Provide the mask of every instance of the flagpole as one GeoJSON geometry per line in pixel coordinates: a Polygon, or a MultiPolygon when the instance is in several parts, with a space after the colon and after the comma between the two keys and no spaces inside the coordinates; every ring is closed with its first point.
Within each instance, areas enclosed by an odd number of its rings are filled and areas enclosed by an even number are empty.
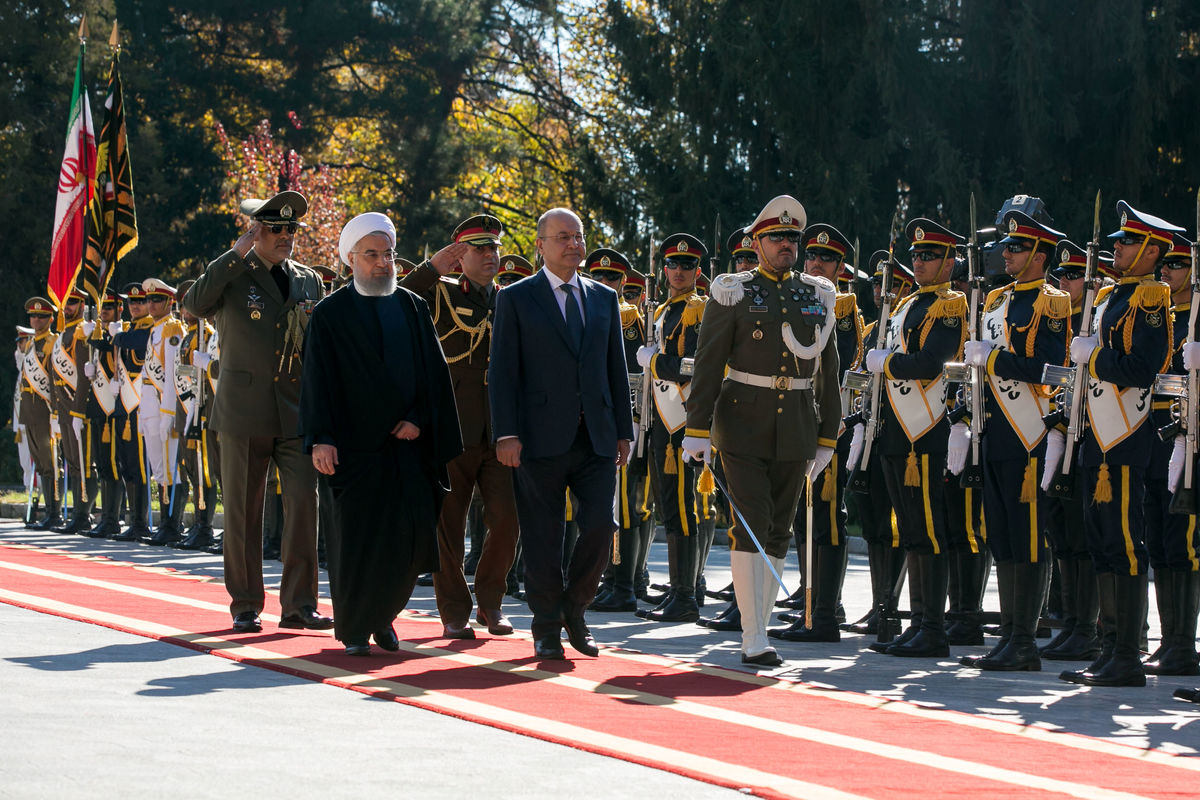
{"type": "MultiPolygon", "coordinates": [[[[80,262],[75,271],[75,276],[68,288],[67,297],[63,300],[64,306],[77,283],[82,270],[83,262],[86,257],[87,237],[87,225],[88,209],[91,203],[93,181],[88,178],[90,174],[86,141],[87,137],[87,114],[85,106],[83,124],[80,131],[84,142],[81,148],[81,165],[83,169],[84,187],[83,201],[80,205],[80,262]]],[[[84,62],[88,33],[86,13],[82,17],[78,35],[80,46],[80,64],[84,62]]]]}

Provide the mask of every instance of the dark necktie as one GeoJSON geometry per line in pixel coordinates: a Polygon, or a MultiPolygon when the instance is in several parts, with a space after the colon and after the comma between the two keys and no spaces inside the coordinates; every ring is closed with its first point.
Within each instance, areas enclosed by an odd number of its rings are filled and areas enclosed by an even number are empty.
{"type": "Polygon", "coordinates": [[[273,266],[270,271],[271,275],[278,287],[283,301],[287,301],[289,294],[289,278],[281,263],[273,266]]]}
{"type": "Polygon", "coordinates": [[[575,287],[570,284],[563,284],[562,288],[566,292],[565,311],[565,320],[570,339],[577,353],[582,346],[584,327],[579,305],[574,292],[575,287]]]}

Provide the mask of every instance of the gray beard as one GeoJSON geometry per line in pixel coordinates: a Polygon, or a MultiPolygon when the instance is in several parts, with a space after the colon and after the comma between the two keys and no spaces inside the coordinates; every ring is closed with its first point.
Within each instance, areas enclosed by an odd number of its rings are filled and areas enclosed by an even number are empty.
{"type": "Polygon", "coordinates": [[[378,278],[368,278],[361,280],[355,276],[354,281],[354,286],[359,293],[365,296],[379,297],[393,295],[396,289],[396,281],[394,273],[393,275],[385,276],[378,278]]]}

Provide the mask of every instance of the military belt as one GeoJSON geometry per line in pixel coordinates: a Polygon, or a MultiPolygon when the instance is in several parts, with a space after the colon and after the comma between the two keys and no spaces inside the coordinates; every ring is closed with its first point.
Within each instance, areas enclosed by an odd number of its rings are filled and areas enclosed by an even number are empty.
{"type": "Polygon", "coordinates": [[[726,377],[731,380],[751,386],[762,388],[770,388],[782,391],[792,391],[812,388],[812,378],[796,378],[785,376],[772,376],[752,374],[729,367],[726,377]]]}

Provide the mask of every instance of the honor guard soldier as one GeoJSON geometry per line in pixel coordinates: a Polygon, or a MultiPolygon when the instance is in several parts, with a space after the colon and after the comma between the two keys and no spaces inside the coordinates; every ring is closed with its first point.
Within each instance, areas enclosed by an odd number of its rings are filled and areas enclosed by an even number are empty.
{"type": "MultiPolygon", "coordinates": [[[[788,628],[769,631],[772,637],[789,641],[840,642],[840,632],[836,618],[842,584],[847,564],[845,490],[847,475],[845,466],[852,437],[840,425],[837,448],[829,464],[812,483],[813,498],[803,498],[794,521],[794,539],[804,575],[803,555],[807,536],[813,536],[815,562],[812,566],[814,604],[811,629],[806,626],[806,614],[799,616],[788,628]],[[807,530],[806,505],[811,501],[813,529],[807,530]]],[[[806,274],[823,278],[833,283],[842,271],[846,257],[854,258],[849,240],[831,224],[819,223],[808,226],[803,235],[804,260],[803,269],[806,274]]],[[[864,350],[864,322],[854,292],[838,292],[835,298],[835,335],[841,371],[858,369],[864,350]]],[[[848,395],[843,393],[838,417],[844,419],[850,412],[848,395]]]]}
{"type": "Polygon", "coordinates": [[[79,326],[86,338],[88,356],[83,368],[86,384],[79,387],[76,398],[82,396],[93,468],[99,482],[101,505],[101,519],[85,535],[94,538],[107,538],[119,535],[121,514],[125,498],[125,490],[118,467],[118,444],[120,431],[117,426],[118,385],[117,362],[109,326],[121,318],[122,300],[115,290],[107,289],[100,305],[98,322],[86,321],[79,326]]]}
{"type": "Polygon", "coordinates": [[[17,325],[16,332],[15,360],[17,373],[13,399],[12,428],[23,475],[22,484],[27,492],[27,510],[23,521],[28,525],[32,521],[32,517],[36,510],[35,505],[38,490],[35,486],[36,472],[29,448],[29,435],[22,421],[20,409],[25,381],[23,373],[23,362],[28,340],[33,336],[33,328],[17,325]]]}
{"type": "Polygon", "coordinates": [[[646,276],[632,268],[627,271],[621,294],[624,302],[639,308],[645,302],[647,281],[646,276]]]}
{"type": "MultiPolygon", "coordinates": [[[[1153,452],[1147,474],[1145,535],[1147,551],[1154,574],[1154,585],[1161,630],[1160,647],[1145,661],[1144,668],[1149,675],[1200,675],[1200,661],[1196,649],[1197,614],[1200,609],[1200,543],[1194,514],[1170,513],[1171,489],[1178,484],[1179,474],[1172,474],[1167,465],[1174,464],[1176,472],[1181,473],[1185,454],[1186,438],[1173,423],[1171,402],[1157,399],[1152,403],[1154,426],[1160,433],[1173,431],[1176,435],[1153,439],[1153,452]]],[[[1186,376],[1182,349],[1188,337],[1192,298],[1191,273],[1191,241],[1176,233],[1171,248],[1160,262],[1162,279],[1171,289],[1173,325],[1172,359],[1169,373],[1186,376]]]]}
{"type": "MultiPolygon", "coordinates": [[[[637,597],[635,593],[635,574],[642,560],[641,549],[649,546],[651,509],[650,498],[649,460],[644,452],[639,458],[634,450],[627,463],[620,468],[617,483],[617,521],[620,527],[618,542],[600,591],[589,608],[596,611],[621,612],[637,610],[637,597]]],[[[589,275],[617,292],[634,413],[635,441],[648,421],[639,420],[639,409],[643,371],[636,358],[637,351],[646,343],[645,325],[638,308],[624,300],[622,287],[632,266],[624,254],[609,248],[598,248],[584,258],[589,275]]]]}
{"type": "Polygon", "coordinates": [[[119,431],[118,454],[118,470],[124,480],[128,513],[127,528],[111,538],[115,541],[134,541],[150,536],[150,477],[141,429],[140,406],[142,390],[142,374],[150,330],[155,320],[150,316],[147,293],[139,281],[125,286],[123,291],[128,304],[131,319],[127,326],[119,320],[109,323],[109,332],[112,337],[117,371],[114,391],[118,394],[116,427],[119,431]]]}
{"type": "MultiPolygon", "coordinates": [[[[180,316],[185,332],[176,356],[174,385],[176,401],[174,434],[179,444],[178,462],[187,481],[181,482],[176,502],[181,513],[187,497],[180,492],[185,484],[194,489],[194,521],[175,547],[186,550],[205,550],[213,544],[214,534],[212,523],[220,477],[219,441],[208,426],[216,390],[212,369],[217,360],[218,346],[215,330],[207,321],[199,319],[181,307],[180,316]]],[[[177,292],[184,296],[195,282],[190,279],[180,284],[177,292]]]]}
{"type": "Polygon", "coordinates": [[[883,651],[893,656],[938,657],[950,654],[943,622],[948,580],[945,515],[931,510],[944,508],[944,483],[949,425],[946,415],[947,392],[944,363],[959,358],[966,333],[967,297],[949,287],[957,248],[964,238],[929,219],[915,219],[907,227],[914,276],[919,288],[895,308],[889,319],[886,348],[869,350],[865,360],[867,371],[883,374],[882,431],[878,442],[885,481],[907,558],[912,617],[909,629],[883,651]]]}
{"type": "Polygon", "coordinates": [[[517,254],[505,254],[501,259],[500,268],[494,280],[498,287],[503,287],[522,279],[533,275],[534,271],[533,267],[528,260],[517,254]]]}
{"type": "Polygon", "coordinates": [[[175,289],[159,279],[149,277],[143,283],[152,320],[142,372],[141,400],[139,406],[141,430],[152,475],[159,488],[160,502],[160,524],[153,534],[142,539],[146,542],[158,546],[176,543],[181,537],[182,509],[186,501],[186,487],[179,484],[183,476],[178,472],[177,454],[175,376],[176,357],[184,334],[183,325],[173,312],[175,289]]]}
{"type": "Polygon", "coordinates": [[[50,530],[62,524],[61,511],[62,499],[58,481],[57,446],[51,427],[51,407],[53,388],[53,366],[51,358],[56,340],[53,330],[53,305],[44,297],[33,297],[26,301],[24,308],[33,332],[26,343],[22,364],[22,383],[21,422],[25,427],[31,455],[46,501],[46,513],[42,520],[28,526],[35,530],[50,530]]]}
{"type": "MultiPolygon", "coordinates": [[[[1090,501],[1084,498],[1080,470],[1074,471],[1076,490],[1073,497],[1047,497],[1047,516],[1044,528],[1058,568],[1062,613],[1062,625],[1057,634],[1039,650],[1041,658],[1048,660],[1082,661],[1091,662],[1101,652],[1097,626],[1099,611],[1099,600],[1095,569],[1088,547],[1084,519],[1084,508],[1090,501]]],[[[1055,260],[1057,265],[1050,274],[1071,300],[1070,329],[1073,335],[1080,333],[1084,296],[1086,265],[1086,250],[1065,239],[1058,243],[1055,260]]],[[[1047,438],[1057,438],[1062,432],[1051,431],[1047,438]]],[[[1103,296],[1112,290],[1110,286],[1100,290],[1103,296]]],[[[1078,464],[1078,445],[1072,459],[1078,464]]],[[[1050,484],[1044,475],[1043,488],[1050,484]]]]}
{"type": "MultiPolygon", "coordinates": [[[[1071,360],[1088,373],[1088,389],[1085,395],[1088,426],[1081,445],[1079,466],[1084,478],[1086,527],[1090,552],[1096,565],[1103,633],[1101,654],[1088,668],[1059,675],[1069,682],[1111,686],[1145,686],[1145,673],[1141,664],[1139,645],[1146,607],[1148,584],[1144,528],[1145,480],[1156,434],[1150,415],[1150,394],[1157,374],[1169,364],[1172,339],[1169,286],[1155,279],[1155,270],[1180,228],[1120,201],[1117,206],[1122,228],[1114,234],[1114,268],[1123,276],[1103,301],[1096,304],[1097,333],[1077,335],[1070,344],[1071,360]]],[[[1063,448],[1060,441],[1057,455],[1047,454],[1047,467],[1056,469],[1063,448]]]]}
{"type": "Polygon", "coordinates": [[[235,633],[259,632],[265,596],[262,571],[262,535],[263,501],[268,466],[273,458],[280,474],[284,507],[280,629],[329,629],[334,621],[317,613],[316,470],[297,429],[304,334],[312,311],[323,296],[323,285],[317,273],[291,259],[300,222],[308,208],[307,199],[298,192],[284,191],[267,200],[243,200],[239,211],[253,221],[231,248],[208,265],[182,302],[196,318],[213,318],[221,346],[221,371],[211,418],[211,430],[219,435],[225,519],[223,546],[225,581],[235,633]]]}
{"type": "Polygon", "coordinates": [[[730,254],[730,268],[733,273],[751,271],[758,267],[758,254],[754,247],[754,241],[745,228],[738,228],[732,233],[727,242],[727,248],[730,254]]]}
{"type": "MultiPolygon", "coordinates": [[[[1049,556],[1043,532],[1049,504],[1039,485],[1047,447],[1045,418],[1050,412],[1049,390],[1041,383],[1044,364],[1065,365],[1071,313],[1070,296],[1046,283],[1045,274],[1064,235],[1017,210],[1008,211],[1000,222],[1008,235],[1000,241],[1006,272],[1015,282],[987,294],[977,340],[965,343],[964,361],[983,370],[985,420],[982,440],[984,511],[988,546],[995,561],[1001,617],[1000,642],[988,654],[968,664],[986,670],[1041,670],[1036,635],[1046,583],[1049,579],[1049,556]]],[[[963,444],[950,450],[958,461],[949,468],[954,475],[962,472],[971,434],[965,422],[957,422],[950,436],[963,444]]]]}
{"type": "Polygon", "coordinates": [[[62,456],[67,465],[67,482],[74,499],[74,508],[69,522],[58,531],[68,533],[81,533],[91,528],[90,516],[95,492],[95,478],[90,467],[86,443],[84,405],[86,401],[86,377],[82,370],[88,359],[88,350],[80,325],[84,319],[83,313],[86,297],[80,289],[73,289],[67,298],[62,315],[64,323],[62,331],[56,337],[51,357],[54,373],[52,388],[52,425],[57,430],[62,456]],[[81,387],[85,390],[82,396],[79,391],[81,387]]]}
{"type": "Polygon", "coordinates": [[[835,333],[835,290],[831,282],[796,271],[799,245],[805,222],[805,210],[795,198],[785,195],[770,200],[748,229],[761,262],[755,270],[717,276],[698,345],[683,448],[695,458],[710,462],[713,450],[719,451],[717,475],[723,474],[734,522],[729,532],[731,568],[742,625],[742,663],[774,667],[782,663],[765,632],[779,586],[777,579],[787,554],[795,512],[805,479],[814,480],[832,459],[840,422],[839,366],[835,333]]]}
{"type": "Polygon", "coordinates": [[[464,451],[447,465],[451,489],[443,501],[438,524],[440,570],[434,574],[434,588],[446,638],[475,638],[469,621],[472,608],[477,605],[476,621],[494,635],[509,635],[514,629],[501,609],[508,573],[515,558],[519,530],[511,469],[497,461],[492,434],[487,385],[492,322],[498,288],[493,283],[501,268],[499,249],[504,231],[500,219],[483,213],[462,221],[454,230],[451,243],[407,276],[400,285],[425,297],[452,377],[464,451]],[[466,526],[474,488],[481,492],[487,532],[474,577],[474,600],[463,570],[466,526]]]}
{"type": "Polygon", "coordinates": [[[640,424],[649,426],[649,446],[658,493],[656,500],[667,537],[670,590],[659,606],[644,617],[655,621],[692,622],[700,618],[696,595],[696,582],[705,549],[697,522],[695,485],[698,472],[681,448],[687,420],[686,404],[692,389],[692,370],[706,302],[696,291],[696,280],[708,250],[698,238],[685,232],[668,235],[659,246],[658,256],[662,259],[668,298],[657,305],[654,315],[654,344],[643,345],[636,352],[636,362],[644,369],[644,380],[651,380],[655,414],[640,424]]]}

